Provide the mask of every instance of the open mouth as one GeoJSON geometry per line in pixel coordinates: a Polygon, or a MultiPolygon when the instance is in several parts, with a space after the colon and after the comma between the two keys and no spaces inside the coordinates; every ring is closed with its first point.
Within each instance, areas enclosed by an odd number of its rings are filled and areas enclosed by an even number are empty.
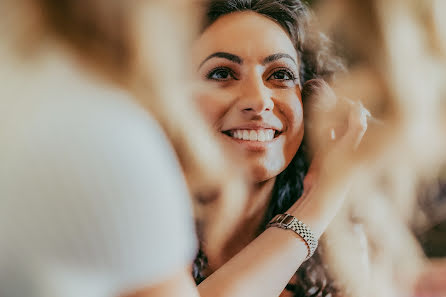
{"type": "Polygon", "coordinates": [[[222,133],[230,137],[241,140],[249,141],[266,142],[271,141],[275,138],[279,136],[282,132],[277,130],[271,129],[249,129],[251,130],[245,129],[236,129],[232,130],[222,131],[222,133]]]}

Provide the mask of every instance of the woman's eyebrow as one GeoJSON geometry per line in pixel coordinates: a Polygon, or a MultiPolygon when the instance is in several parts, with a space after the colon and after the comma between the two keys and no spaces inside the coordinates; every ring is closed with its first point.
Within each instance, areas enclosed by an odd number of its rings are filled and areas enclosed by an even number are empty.
{"type": "Polygon", "coordinates": [[[262,63],[264,65],[280,59],[282,58],[286,58],[292,60],[295,65],[297,66],[297,62],[296,61],[293,57],[288,54],[284,53],[278,53],[269,56],[264,59],[262,63]]]}
{"type": "Polygon", "coordinates": [[[200,68],[204,63],[210,59],[215,57],[219,58],[223,58],[238,64],[242,64],[243,62],[243,61],[239,56],[235,55],[225,52],[217,52],[210,55],[202,61],[199,67],[200,68]]]}

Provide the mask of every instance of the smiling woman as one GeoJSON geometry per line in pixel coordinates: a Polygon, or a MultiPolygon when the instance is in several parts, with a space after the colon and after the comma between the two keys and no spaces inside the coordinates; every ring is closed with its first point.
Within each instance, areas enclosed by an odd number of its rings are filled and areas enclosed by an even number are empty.
{"type": "MultiPolygon", "coordinates": [[[[304,136],[304,100],[302,93],[306,81],[316,78],[331,81],[335,72],[343,68],[338,59],[330,54],[330,43],[325,36],[310,29],[310,12],[301,1],[212,0],[208,4],[204,29],[194,45],[194,62],[204,87],[197,92],[198,104],[220,141],[241,156],[239,166],[244,167],[251,181],[248,207],[240,218],[239,228],[226,246],[225,255],[213,255],[206,250],[206,243],[202,241],[202,250],[195,262],[194,274],[202,296],[333,296],[337,293],[317,255],[304,263],[312,254],[314,246],[313,238],[319,238],[341,204],[346,187],[342,191],[330,193],[330,197],[322,194],[325,180],[319,169],[324,167],[324,172],[334,172],[326,166],[312,166],[308,173],[310,161],[305,153],[304,136]],[[271,225],[294,230],[295,232],[284,232],[277,228],[266,228],[266,224],[275,216],[285,212],[290,215],[277,217],[271,225]]],[[[354,103],[350,108],[347,130],[334,145],[334,151],[351,150],[361,139],[367,126],[366,110],[354,103]]],[[[322,89],[314,86],[311,98],[317,98],[322,89]]],[[[320,163],[325,157],[315,159],[313,164],[320,163]]]]}
{"type": "Polygon", "coordinates": [[[303,114],[300,88],[298,56],[293,44],[285,31],[274,21],[252,11],[245,11],[222,16],[205,31],[197,42],[198,57],[206,56],[199,69],[200,77],[214,86],[209,93],[201,93],[199,99],[205,113],[228,144],[251,153],[246,155],[256,181],[261,182],[269,180],[285,169],[296,153],[303,138],[303,114]],[[220,90],[215,94],[215,89],[220,90]]]}

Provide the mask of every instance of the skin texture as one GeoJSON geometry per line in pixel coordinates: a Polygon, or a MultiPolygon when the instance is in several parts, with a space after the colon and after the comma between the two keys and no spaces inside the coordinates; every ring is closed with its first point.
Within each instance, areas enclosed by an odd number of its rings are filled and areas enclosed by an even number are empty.
{"type": "Polygon", "coordinates": [[[221,17],[204,32],[196,43],[194,60],[200,78],[208,87],[198,94],[199,104],[206,117],[224,142],[244,157],[243,162],[251,173],[255,182],[263,182],[274,178],[286,168],[299,148],[303,135],[303,116],[301,94],[299,83],[299,62],[296,51],[286,32],[275,22],[256,13],[247,11],[234,13],[221,17]],[[281,133],[268,143],[258,141],[236,140],[223,133],[235,129],[257,129],[265,126],[272,127],[281,133]],[[219,55],[215,53],[225,53],[235,56],[219,55]]]}

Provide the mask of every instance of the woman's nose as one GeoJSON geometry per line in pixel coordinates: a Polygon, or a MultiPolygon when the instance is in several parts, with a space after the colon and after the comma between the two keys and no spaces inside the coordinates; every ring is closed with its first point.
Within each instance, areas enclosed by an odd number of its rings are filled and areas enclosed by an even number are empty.
{"type": "Polygon", "coordinates": [[[239,102],[239,110],[245,114],[254,115],[259,115],[267,111],[272,111],[274,107],[274,102],[271,97],[270,89],[265,86],[261,77],[255,77],[248,79],[242,85],[242,93],[239,102]]]}

